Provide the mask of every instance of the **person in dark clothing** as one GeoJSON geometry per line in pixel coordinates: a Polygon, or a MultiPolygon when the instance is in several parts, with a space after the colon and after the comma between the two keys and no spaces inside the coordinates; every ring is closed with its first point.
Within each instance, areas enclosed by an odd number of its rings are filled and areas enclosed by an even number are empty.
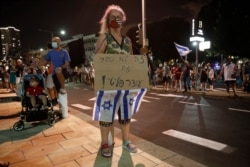
{"type": "Polygon", "coordinates": [[[188,88],[189,92],[191,90],[190,81],[190,69],[191,69],[190,65],[188,61],[182,59],[184,63],[184,67],[182,76],[183,78],[184,89],[183,93],[186,93],[188,88]]]}

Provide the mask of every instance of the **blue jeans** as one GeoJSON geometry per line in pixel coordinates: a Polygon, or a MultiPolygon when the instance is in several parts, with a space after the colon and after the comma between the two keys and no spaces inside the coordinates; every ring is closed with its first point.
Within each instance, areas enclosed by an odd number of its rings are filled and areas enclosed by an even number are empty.
{"type": "Polygon", "coordinates": [[[186,92],[188,88],[189,91],[191,89],[190,84],[190,76],[183,76],[184,89],[186,92]]]}

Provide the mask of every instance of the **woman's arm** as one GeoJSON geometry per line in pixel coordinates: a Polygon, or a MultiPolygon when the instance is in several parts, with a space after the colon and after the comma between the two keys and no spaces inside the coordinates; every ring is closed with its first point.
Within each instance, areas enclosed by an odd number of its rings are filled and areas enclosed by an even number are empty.
{"type": "Polygon", "coordinates": [[[106,38],[106,34],[101,34],[98,39],[96,44],[96,48],[95,52],[96,54],[99,53],[104,53],[106,49],[107,43],[106,38]]]}

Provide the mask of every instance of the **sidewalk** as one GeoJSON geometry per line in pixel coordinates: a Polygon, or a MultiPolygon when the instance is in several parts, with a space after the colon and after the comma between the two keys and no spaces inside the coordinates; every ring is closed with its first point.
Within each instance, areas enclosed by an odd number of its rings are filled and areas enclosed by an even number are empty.
{"type": "MultiPolygon", "coordinates": [[[[132,135],[130,137],[131,141],[136,144],[138,148],[138,152],[134,154],[122,149],[122,145],[120,129],[115,129],[115,146],[112,158],[103,158],[99,152],[100,142],[100,134],[98,122],[92,121],[90,116],[74,109],[70,108],[69,116],[65,119],[57,120],[54,126],[50,127],[46,121],[37,123],[32,125],[31,122],[25,124],[25,129],[21,131],[14,131],[12,128],[14,123],[20,119],[19,114],[21,107],[21,103],[16,101],[0,103],[0,160],[4,160],[9,161],[11,167],[77,167],[135,167],[171,167],[175,166],[192,167],[204,167],[202,165],[179,155],[169,150],[160,147],[150,142],[132,135]],[[179,164],[172,164],[167,162],[175,159],[179,160],[179,164]]],[[[14,93],[7,93],[2,89],[0,89],[0,98],[12,97],[16,97],[14,93]]]]}

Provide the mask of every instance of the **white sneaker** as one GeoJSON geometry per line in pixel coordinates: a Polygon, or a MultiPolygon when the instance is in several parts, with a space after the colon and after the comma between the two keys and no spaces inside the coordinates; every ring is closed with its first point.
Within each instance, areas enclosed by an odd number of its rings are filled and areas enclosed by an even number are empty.
{"type": "Polygon", "coordinates": [[[40,110],[43,110],[48,109],[48,106],[45,106],[43,105],[40,110]]]}
{"type": "Polygon", "coordinates": [[[62,88],[60,88],[59,93],[62,94],[66,94],[66,90],[62,88]]]}

